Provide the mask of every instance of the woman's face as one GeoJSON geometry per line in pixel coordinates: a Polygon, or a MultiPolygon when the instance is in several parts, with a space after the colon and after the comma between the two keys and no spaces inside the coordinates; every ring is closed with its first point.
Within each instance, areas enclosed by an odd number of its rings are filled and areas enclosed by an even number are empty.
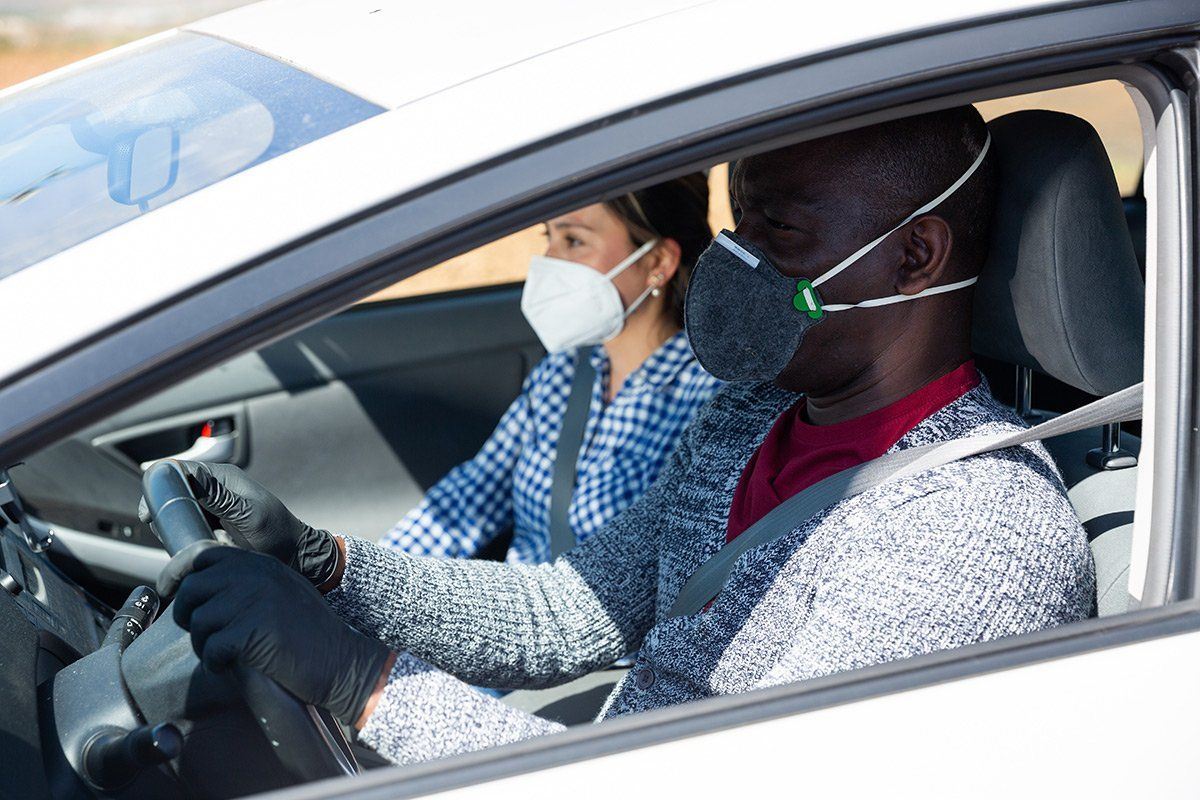
{"type": "MultiPolygon", "coordinates": [[[[547,247],[545,255],[585,265],[601,273],[607,273],[633,252],[636,248],[623,222],[603,204],[595,204],[549,220],[546,224],[547,247]]],[[[632,265],[613,280],[625,306],[629,306],[647,287],[649,278],[648,259],[644,257],[636,264],[632,265]]]]}

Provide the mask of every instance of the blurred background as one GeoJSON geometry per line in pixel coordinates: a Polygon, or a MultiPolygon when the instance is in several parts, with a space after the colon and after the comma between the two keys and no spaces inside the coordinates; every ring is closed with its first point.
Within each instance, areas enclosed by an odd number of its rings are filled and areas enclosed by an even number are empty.
{"type": "Polygon", "coordinates": [[[0,88],[10,85],[119,44],[238,6],[247,4],[248,0],[86,0],[0,0],[0,88]]]}

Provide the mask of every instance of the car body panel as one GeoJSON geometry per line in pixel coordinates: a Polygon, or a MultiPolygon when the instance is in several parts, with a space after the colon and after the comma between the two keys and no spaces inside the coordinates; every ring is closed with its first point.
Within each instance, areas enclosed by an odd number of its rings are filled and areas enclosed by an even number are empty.
{"type": "Polygon", "coordinates": [[[542,110],[572,94],[586,94],[599,107],[616,97],[628,104],[654,95],[656,81],[673,91],[772,65],[786,59],[914,30],[1038,6],[1047,2],[978,0],[954,4],[928,3],[906,8],[879,2],[849,6],[812,7],[775,0],[634,0],[570,6],[569,12],[556,0],[525,0],[496,4],[446,3],[424,5],[396,0],[267,0],[189,25],[187,29],[207,33],[268,54],[391,109],[522,64],[531,65],[539,79],[528,85],[544,91],[542,110]],[[564,57],[573,62],[571,71],[556,71],[550,63],[564,57]],[[637,54],[629,59],[615,54],[637,54]]]}
{"type": "Polygon", "coordinates": [[[603,36],[701,4],[702,0],[658,0],[574,5],[568,10],[557,0],[523,0],[517,3],[471,4],[420,4],[390,0],[266,0],[185,26],[190,30],[210,34],[272,56],[391,109],[558,49],[571,47],[596,36],[603,36]]]}
{"type": "MultiPolygon", "coordinates": [[[[798,794],[841,797],[988,798],[1072,796],[1104,798],[1181,796],[1196,788],[1195,753],[1200,746],[1200,732],[1191,721],[1200,709],[1200,686],[1194,678],[1194,665],[1200,656],[1200,633],[1194,632],[958,680],[720,731],[430,795],[455,800],[565,796],[607,796],[629,790],[701,797],[777,797],[798,794]]],[[[401,782],[391,797],[405,797],[401,782]]],[[[301,792],[280,793],[298,800],[301,792]]],[[[347,792],[337,797],[368,797],[347,792]]]]}

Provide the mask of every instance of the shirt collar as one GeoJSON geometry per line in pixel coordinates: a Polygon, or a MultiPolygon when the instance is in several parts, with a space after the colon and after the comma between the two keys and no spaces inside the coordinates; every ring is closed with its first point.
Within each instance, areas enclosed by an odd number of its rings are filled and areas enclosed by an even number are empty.
{"type": "MultiPolygon", "coordinates": [[[[618,394],[652,391],[669,384],[681,370],[695,359],[685,332],[681,330],[668,339],[631,374],[618,394]]],[[[608,357],[603,345],[592,349],[592,365],[598,374],[608,374],[608,357]]]]}

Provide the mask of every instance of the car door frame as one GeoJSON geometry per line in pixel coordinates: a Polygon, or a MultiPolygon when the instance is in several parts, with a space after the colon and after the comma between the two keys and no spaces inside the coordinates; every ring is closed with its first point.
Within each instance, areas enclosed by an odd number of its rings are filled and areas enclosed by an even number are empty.
{"type": "Polygon", "coordinates": [[[1125,70],[1157,114],[1179,121],[1178,129],[1160,132],[1158,170],[1175,169],[1157,188],[1154,380],[1153,409],[1156,443],[1154,493],[1149,508],[1156,521],[1146,588],[1158,607],[742,695],[720,697],[433,764],[362,777],[342,796],[360,796],[386,786],[393,797],[452,787],[1040,661],[1200,630],[1200,603],[1196,603],[1195,476],[1197,412],[1191,399],[1195,378],[1195,166],[1189,134],[1195,126],[1195,95],[1171,70],[1196,72],[1197,10],[1175,0],[1146,0],[1137,4],[1067,5],[982,20],[846,49],[696,90],[610,118],[476,167],[304,238],[103,337],[89,341],[0,388],[0,460],[12,460],[124,405],[239,352],[260,346],[395,280],[559,211],[703,166],[888,116],[917,112],[987,87],[1047,84],[1047,76],[1125,70]],[[1152,70],[1119,66],[1162,52],[1175,53],[1152,70]]]}
{"type": "MultiPolygon", "coordinates": [[[[1193,237],[1200,226],[1191,223],[1198,181],[1188,126],[1199,127],[1196,98],[1167,83],[1165,73],[1140,66],[1070,70],[1057,76],[1006,81],[981,91],[952,92],[931,101],[907,103],[808,129],[812,137],[890,117],[918,113],[959,100],[966,102],[1109,78],[1121,79],[1142,93],[1135,101],[1150,124],[1146,144],[1154,146],[1156,179],[1147,181],[1148,204],[1157,209],[1149,235],[1155,250],[1147,288],[1148,305],[1156,310],[1147,320],[1147,377],[1145,438],[1158,444],[1155,451],[1142,450],[1154,473],[1149,518],[1140,524],[1158,530],[1149,543],[1145,602],[1161,604],[1123,614],[921,656],[738,695],[719,696],[570,729],[557,735],[359,777],[340,797],[365,800],[384,788],[390,797],[413,797],[484,784],[582,761],[603,758],[676,741],[1009,670],[1117,649],[1170,637],[1187,638],[1192,652],[1200,652],[1200,603],[1196,589],[1196,491],[1190,485],[1200,441],[1182,420],[1191,420],[1196,352],[1190,345],[1200,298],[1194,278],[1197,263],[1193,237]]],[[[1180,69],[1197,69],[1192,47],[1172,49],[1167,60],[1180,69]]],[[[298,788],[279,794],[281,800],[322,795],[298,788]]]]}

